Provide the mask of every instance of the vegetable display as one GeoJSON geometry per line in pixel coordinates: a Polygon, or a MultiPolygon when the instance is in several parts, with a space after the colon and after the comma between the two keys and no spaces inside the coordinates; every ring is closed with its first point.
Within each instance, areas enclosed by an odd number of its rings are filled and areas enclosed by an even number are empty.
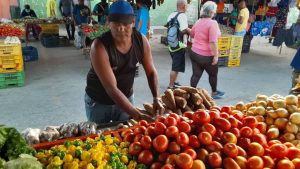
{"type": "Polygon", "coordinates": [[[23,27],[19,25],[9,24],[0,24],[0,36],[19,36],[17,37],[23,36],[25,32],[23,27]]]}

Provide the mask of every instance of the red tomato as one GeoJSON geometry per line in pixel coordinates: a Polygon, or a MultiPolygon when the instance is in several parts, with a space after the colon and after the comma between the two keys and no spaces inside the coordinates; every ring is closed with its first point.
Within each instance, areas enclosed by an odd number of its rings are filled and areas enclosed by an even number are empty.
{"type": "Polygon", "coordinates": [[[280,160],[277,164],[276,168],[279,169],[295,169],[295,167],[293,163],[293,162],[287,159],[284,159],[280,160]]]}
{"type": "Polygon", "coordinates": [[[295,168],[296,169],[300,168],[300,158],[296,158],[292,160],[293,164],[294,164],[295,168]]]}
{"type": "Polygon", "coordinates": [[[291,160],[292,160],[296,158],[300,158],[300,149],[295,147],[292,147],[288,148],[288,150],[287,157],[291,160]]]}
{"type": "Polygon", "coordinates": [[[285,157],[286,157],[287,153],[288,153],[288,149],[284,144],[276,143],[277,144],[273,144],[270,148],[270,153],[271,157],[281,159],[285,157]]]}
{"type": "Polygon", "coordinates": [[[263,146],[263,147],[267,146],[267,140],[265,135],[261,134],[255,134],[254,136],[253,134],[252,141],[252,142],[256,142],[263,146]]]}
{"type": "Polygon", "coordinates": [[[257,119],[253,116],[248,116],[244,118],[242,122],[243,122],[244,126],[247,126],[253,129],[254,128],[256,127],[258,123],[257,119]]]}
{"type": "Polygon", "coordinates": [[[180,122],[180,116],[174,113],[169,113],[171,114],[167,117],[172,117],[176,119],[177,123],[180,122]]]}
{"type": "Polygon", "coordinates": [[[151,137],[146,135],[147,136],[143,136],[140,141],[141,144],[144,149],[150,149],[152,146],[152,141],[151,137]]]}
{"type": "Polygon", "coordinates": [[[164,116],[160,116],[156,118],[155,121],[155,122],[159,122],[164,123],[164,122],[166,118],[164,116]]]}
{"type": "Polygon", "coordinates": [[[242,121],[244,117],[243,113],[241,112],[239,112],[233,115],[237,120],[242,121]]]}
{"type": "Polygon", "coordinates": [[[128,153],[131,155],[137,155],[142,151],[142,147],[140,142],[133,142],[135,143],[131,143],[129,147],[128,153]]]}
{"type": "Polygon", "coordinates": [[[220,129],[224,131],[229,131],[231,129],[231,125],[229,121],[226,119],[221,117],[219,118],[214,120],[215,126],[220,129]]]}
{"type": "Polygon", "coordinates": [[[121,137],[124,138],[125,136],[126,135],[130,133],[133,133],[131,129],[126,130],[128,129],[125,129],[125,130],[121,132],[121,137]]]}
{"type": "Polygon", "coordinates": [[[158,161],[163,162],[161,163],[165,163],[165,162],[167,159],[169,155],[169,153],[165,152],[161,153],[159,153],[158,157],[158,161]]]}
{"type": "Polygon", "coordinates": [[[227,132],[223,134],[221,138],[223,143],[226,143],[224,144],[228,143],[232,143],[236,144],[237,142],[237,138],[234,134],[230,132],[227,132]]]}
{"type": "Polygon", "coordinates": [[[289,149],[291,147],[295,147],[295,145],[289,142],[285,142],[284,145],[286,145],[289,149]]]}
{"type": "Polygon", "coordinates": [[[208,159],[207,162],[208,160],[208,165],[214,168],[217,168],[222,166],[222,159],[219,153],[213,152],[208,155],[208,159]]]}
{"type": "Polygon", "coordinates": [[[176,126],[177,124],[177,122],[175,118],[173,117],[167,117],[164,122],[164,123],[167,127],[172,126],[176,126]]]}
{"type": "Polygon", "coordinates": [[[210,133],[206,132],[201,132],[198,136],[198,138],[201,144],[208,145],[212,143],[212,135],[211,137],[210,133]]]}
{"type": "Polygon", "coordinates": [[[245,157],[241,156],[238,156],[234,159],[235,161],[241,169],[246,169],[247,167],[247,159],[245,157]]]}
{"type": "Polygon", "coordinates": [[[207,111],[203,110],[199,110],[197,111],[193,114],[193,118],[192,118],[194,122],[198,124],[202,124],[209,123],[210,121],[210,116],[207,111]]]}
{"type": "Polygon", "coordinates": [[[178,128],[175,126],[171,126],[167,128],[166,132],[166,136],[169,138],[176,138],[178,136],[179,132],[178,128]]]}
{"type": "Polygon", "coordinates": [[[143,126],[148,127],[149,125],[149,123],[145,120],[141,120],[137,123],[141,126],[143,126]]]}
{"type": "Polygon", "coordinates": [[[209,109],[211,110],[215,110],[219,112],[221,111],[221,108],[218,106],[213,106],[209,109]]]}
{"type": "Polygon", "coordinates": [[[231,114],[231,106],[222,106],[220,112],[224,112],[228,114],[231,114]]]}
{"type": "Polygon", "coordinates": [[[183,116],[188,118],[191,119],[192,119],[193,115],[193,112],[189,111],[187,111],[183,113],[183,116]]]}
{"type": "Polygon", "coordinates": [[[215,110],[211,110],[209,114],[210,116],[211,121],[215,119],[220,118],[220,112],[219,112],[215,110]]]}
{"type": "Polygon", "coordinates": [[[238,139],[241,135],[240,134],[240,130],[237,128],[231,128],[230,132],[233,133],[238,139]]]}
{"type": "Polygon", "coordinates": [[[256,128],[261,132],[259,133],[265,134],[267,130],[267,124],[263,122],[258,122],[257,127],[256,128]]]}
{"type": "Polygon", "coordinates": [[[193,160],[195,160],[197,156],[197,154],[194,149],[188,149],[183,152],[191,156],[193,160]]]}
{"type": "Polygon", "coordinates": [[[141,134],[137,134],[134,138],[134,142],[140,142],[140,138],[141,139],[143,135],[141,134]]]}
{"type": "Polygon", "coordinates": [[[163,165],[161,163],[157,162],[156,162],[152,164],[150,168],[151,169],[161,169],[163,165]]]}
{"type": "Polygon", "coordinates": [[[227,119],[229,118],[229,114],[224,112],[221,112],[220,115],[220,117],[227,119]]]}
{"type": "Polygon", "coordinates": [[[164,134],[166,129],[166,126],[161,122],[156,122],[155,125],[154,130],[155,128],[155,133],[158,135],[164,134]]]}
{"type": "Polygon", "coordinates": [[[232,129],[233,128],[237,128],[239,125],[239,123],[237,122],[239,122],[235,117],[232,116],[228,117],[227,121],[228,120],[231,124],[232,129]]]}
{"type": "Polygon", "coordinates": [[[188,132],[189,134],[191,130],[191,126],[187,123],[188,122],[182,121],[180,122],[179,122],[177,126],[179,130],[179,132],[184,132],[188,134],[188,132]]]}
{"type": "Polygon", "coordinates": [[[160,135],[156,137],[153,141],[153,146],[156,151],[161,153],[166,151],[168,147],[169,142],[166,136],[164,135],[160,135]]]}
{"type": "Polygon", "coordinates": [[[231,143],[227,143],[226,145],[225,143],[223,150],[224,154],[228,156],[229,157],[234,158],[238,156],[239,151],[237,146],[235,145],[237,144],[231,143]]]}
{"type": "Polygon", "coordinates": [[[197,136],[195,135],[191,135],[189,138],[189,145],[194,148],[196,149],[200,147],[200,143],[197,136]]]}
{"type": "Polygon", "coordinates": [[[189,138],[187,134],[183,132],[180,132],[176,139],[177,142],[180,146],[184,147],[188,145],[189,143],[189,138]]]}
{"type": "Polygon", "coordinates": [[[248,147],[248,152],[250,156],[263,156],[264,154],[264,150],[263,146],[256,142],[252,142],[248,147]]]}
{"type": "Polygon", "coordinates": [[[221,129],[217,128],[216,131],[215,135],[213,136],[221,138],[224,133],[221,129]]]}
{"type": "Polygon", "coordinates": [[[179,145],[175,142],[171,142],[170,144],[169,142],[168,148],[168,152],[172,154],[176,154],[180,153],[181,149],[179,145]]]}
{"type": "Polygon", "coordinates": [[[281,141],[277,140],[270,140],[268,143],[269,146],[272,146],[274,144],[278,144],[276,143],[281,144],[281,141]]]}
{"type": "Polygon", "coordinates": [[[191,169],[206,169],[204,162],[200,160],[194,160],[193,163],[193,165],[191,169]]]}
{"type": "Polygon", "coordinates": [[[152,164],[153,160],[153,155],[151,151],[149,150],[143,150],[140,154],[139,153],[138,160],[141,164],[142,163],[146,165],[148,165],[152,164]]]}
{"type": "Polygon", "coordinates": [[[245,150],[239,146],[237,146],[238,148],[238,152],[239,150],[238,156],[241,156],[246,158],[247,156],[247,154],[245,150]]]}
{"type": "Polygon", "coordinates": [[[174,169],[174,167],[170,164],[166,164],[162,166],[161,169],[174,169]]]}
{"type": "Polygon", "coordinates": [[[152,137],[156,136],[155,129],[153,126],[149,126],[149,128],[148,126],[145,132],[145,135],[147,135],[151,137],[152,137]]]}
{"type": "Polygon", "coordinates": [[[207,151],[210,152],[220,152],[223,148],[222,144],[216,141],[213,141],[211,144],[207,145],[206,146],[207,151]]]}
{"type": "Polygon", "coordinates": [[[170,164],[175,166],[176,165],[176,161],[178,157],[176,154],[172,154],[168,156],[166,160],[165,164],[170,164]]]}
{"type": "Polygon", "coordinates": [[[180,153],[177,158],[176,161],[176,165],[182,169],[189,169],[191,168],[193,164],[193,160],[191,156],[185,153],[180,153]]]}
{"type": "Polygon", "coordinates": [[[250,127],[246,126],[244,128],[243,126],[240,130],[241,137],[251,138],[253,135],[253,131],[250,127]]]}
{"type": "Polygon", "coordinates": [[[237,161],[235,161],[231,158],[228,157],[223,160],[223,165],[224,169],[240,169],[240,166],[235,162],[237,161]]]}
{"type": "Polygon", "coordinates": [[[212,137],[213,136],[214,136],[216,132],[216,128],[211,124],[210,123],[206,123],[201,127],[201,131],[205,131],[210,133],[212,137]]]}
{"type": "Polygon", "coordinates": [[[247,162],[247,169],[262,169],[264,167],[264,163],[261,157],[257,156],[253,156],[249,158],[247,162]]]}
{"type": "Polygon", "coordinates": [[[256,128],[254,128],[253,131],[253,135],[260,134],[260,130],[256,128]]]}
{"type": "Polygon", "coordinates": [[[239,146],[244,149],[247,150],[248,146],[250,145],[251,141],[249,138],[242,137],[238,139],[238,146],[239,146]]]}
{"type": "Polygon", "coordinates": [[[197,152],[197,159],[199,159],[203,161],[206,161],[209,154],[207,150],[203,148],[200,148],[197,152]]]}
{"type": "Polygon", "coordinates": [[[125,135],[123,141],[126,142],[131,142],[131,144],[134,140],[135,136],[133,133],[129,133],[125,135]]]}
{"type": "Polygon", "coordinates": [[[264,163],[264,167],[266,168],[270,168],[270,169],[275,167],[275,164],[273,160],[270,156],[263,156],[262,158],[264,163]]]}

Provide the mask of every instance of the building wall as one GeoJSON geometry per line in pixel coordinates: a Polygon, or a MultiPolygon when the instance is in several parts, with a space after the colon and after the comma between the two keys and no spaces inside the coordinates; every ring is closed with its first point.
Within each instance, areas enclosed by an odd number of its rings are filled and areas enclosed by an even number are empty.
{"type": "Polygon", "coordinates": [[[0,18],[8,18],[12,17],[10,15],[10,6],[18,6],[18,1],[16,0],[0,0],[0,18]]]}

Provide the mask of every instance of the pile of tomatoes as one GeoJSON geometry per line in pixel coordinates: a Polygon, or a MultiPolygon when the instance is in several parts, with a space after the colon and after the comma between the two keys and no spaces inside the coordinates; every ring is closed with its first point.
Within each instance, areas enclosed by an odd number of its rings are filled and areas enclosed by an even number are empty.
{"type": "Polygon", "coordinates": [[[0,24],[0,36],[19,36],[19,37],[24,35],[24,29],[18,26],[6,24],[0,24]]]}
{"type": "Polygon", "coordinates": [[[215,106],[210,110],[199,110],[195,112],[185,112],[182,116],[172,113],[166,117],[160,116],[152,124],[142,120],[136,128],[122,131],[121,136],[123,141],[130,142],[129,150],[129,154],[137,157],[138,161],[148,166],[152,169],[176,169],[174,168],[189,169],[221,168],[228,169],[261,169],[265,168],[290,169],[300,169],[300,149],[296,146],[289,142],[282,142],[278,140],[272,140],[265,135],[267,125],[262,122],[258,122],[256,118],[252,116],[244,116],[243,112],[235,111],[231,111],[231,107],[225,106],[221,108],[215,106]]]}

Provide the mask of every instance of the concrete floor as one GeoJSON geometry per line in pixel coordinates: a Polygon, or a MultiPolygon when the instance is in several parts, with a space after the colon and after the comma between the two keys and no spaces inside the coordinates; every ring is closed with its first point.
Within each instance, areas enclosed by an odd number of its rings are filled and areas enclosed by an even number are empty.
{"type": "MultiPolygon", "coordinates": [[[[28,127],[35,128],[43,128],[48,125],[60,125],[67,122],[77,122],[86,121],[84,105],[84,92],[86,81],[86,75],[90,67],[90,60],[83,56],[82,51],[78,50],[73,47],[55,48],[43,48],[40,43],[36,42],[30,45],[37,47],[39,51],[39,60],[34,62],[25,63],[26,83],[24,87],[4,89],[0,90],[0,124],[16,127],[17,129],[21,131],[28,127]]],[[[251,52],[247,54],[242,54],[241,66],[237,68],[219,68],[219,75],[218,88],[226,92],[225,98],[217,100],[218,105],[234,104],[240,101],[246,102],[255,99],[256,94],[260,93],[268,95],[277,93],[282,95],[286,95],[291,85],[291,70],[289,64],[296,51],[285,47],[279,55],[279,49],[268,44],[266,39],[257,37],[252,42],[251,52]]],[[[167,88],[169,80],[169,73],[171,66],[171,61],[167,48],[159,43],[159,37],[153,37],[151,40],[152,49],[155,65],[159,74],[160,90],[163,91],[167,88]]],[[[145,73],[141,70],[140,76],[135,79],[135,105],[141,106],[143,102],[152,100],[151,94],[146,82],[145,73]]],[[[191,64],[188,56],[186,59],[186,72],[180,75],[179,82],[188,86],[191,74],[191,64]]],[[[210,90],[207,74],[205,72],[198,85],[200,87],[210,90]]]]}

